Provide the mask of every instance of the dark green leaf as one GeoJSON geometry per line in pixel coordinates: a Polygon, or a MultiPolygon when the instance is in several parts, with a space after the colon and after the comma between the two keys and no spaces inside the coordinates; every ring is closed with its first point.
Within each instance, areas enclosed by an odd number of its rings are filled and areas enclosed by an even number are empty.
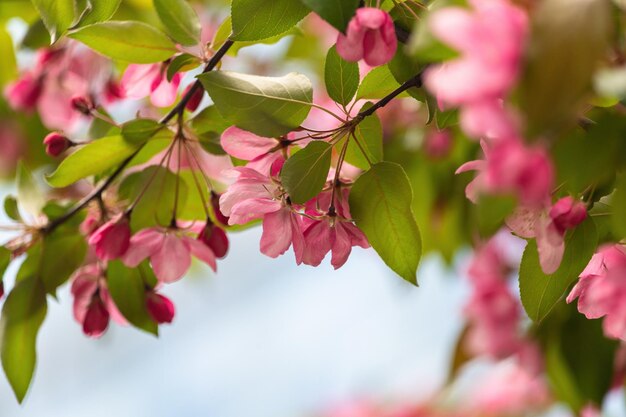
{"type": "Polygon", "coordinates": [[[41,256],[40,271],[40,278],[47,293],[54,294],[59,286],[65,283],[76,269],[82,265],[87,251],[87,245],[84,237],[75,229],[60,228],[52,233],[44,237],[41,256]]]}
{"type": "Polygon", "coordinates": [[[159,17],[169,35],[180,44],[189,46],[198,44],[200,40],[201,25],[196,13],[189,3],[185,0],[153,0],[153,3],[159,17]]]}
{"type": "Polygon", "coordinates": [[[222,71],[215,71],[197,76],[213,100],[217,108],[226,119],[241,128],[265,137],[279,137],[289,132],[300,125],[308,115],[312,101],[312,86],[310,80],[302,74],[291,73],[281,77],[266,77],[222,71]]]}
{"type": "Polygon", "coordinates": [[[372,246],[390,268],[407,281],[413,284],[417,285],[416,274],[421,254],[421,239],[419,231],[412,209],[413,192],[407,176],[403,169],[400,165],[389,162],[381,162],[376,164],[367,172],[360,176],[354,184],[350,194],[350,201],[351,213],[358,227],[364,232],[372,246]]]}
{"type": "Polygon", "coordinates": [[[325,65],[325,82],[327,91],[331,99],[340,104],[347,105],[353,98],[359,86],[360,77],[359,76],[359,68],[357,63],[346,61],[340,57],[334,45],[328,52],[325,65]]]}
{"type": "MultiPolygon", "coordinates": [[[[364,170],[368,169],[371,164],[375,164],[382,161],[383,157],[383,132],[381,123],[377,115],[375,114],[367,117],[357,125],[354,132],[355,137],[350,138],[350,142],[345,157],[347,162],[355,166],[364,170]],[[365,152],[366,156],[362,153],[365,152]]],[[[366,103],[361,109],[361,111],[365,110],[371,106],[371,103],[366,103]]]]}
{"type": "Polygon", "coordinates": [[[18,401],[22,402],[25,396],[33,376],[36,364],[36,342],[38,331],[46,316],[47,308],[45,291],[40,281],[36,277],[32,276],[17,283],[7,298],[3,307],[0,322],[0,339],[2,364],[6,375],[18,401]]]}
{"type": "Polygon", "coordinates": [[[30,25],[24,37],[21,42],[21,46],[31,49],[37,49],[42,48],[47,46],[51,43],[51,39],[50,35],[41,19],[38,19],[30,25]]]}
{"type": "Polygon", "coordinates": [[[176,73],[180,71],[185,71],[193,69],[199,66],[201,62],[198,58],[190,54],[185,53],[178,55],[171,61],[167,67],[167,79],[171,82],[176,73]]]}
{"type": "Polygon", "coordinates": [[[579,275],[588,263],[596,249],[598,240],[596,228],[593,219],[589,218],[566,236],[565,251],[560,267],[556,272],[550,275],[544,274],[540,266],[536,242],[530,240],[526,248],[520,265],[519,278],[520,292],[522,303],[529,317],[535,321],[541,321],[547,316],[556,304],[565,294],[572,283],[577,280],[579,275]]]}
{"type": "Polygon", "coordinates": [[[331,162],[332,146],[325,142],[321,141],[313,141],[286,161],[281,171],[281,177],[282,183],[290,197],[292,202],[298,204],[303,204],[317,195],[322,189],[326,181],[330,167],[331,162]]]}
{"type": "Polygon", "coordinates": [[[354,15],[359,5],[359,0],[299,0],[304,4],[337,29],[344,32],[348,24],[354,15]]]}
{"type": "Polygon", "coordinates": [[[107,272],[107,283],[108,289],[115,304],[124,317],[132,324],[136,327],[152,334],[158,335],[158,325],[150,316],[146,308],[146,289],[148,282],[144,279],[143,274],[146,270],[141,267],[135,268],[128,268],[120,261],[113,261],[108,263],[107,272]]]}
{"type": "Polygon", "coordinates": [[[17,200],[14,196],[9,195],[5,198],[4,203],[4,208],[5,212],[9,218],[18,222],[22,222],[23,221],[19,212],[17,200]]]}

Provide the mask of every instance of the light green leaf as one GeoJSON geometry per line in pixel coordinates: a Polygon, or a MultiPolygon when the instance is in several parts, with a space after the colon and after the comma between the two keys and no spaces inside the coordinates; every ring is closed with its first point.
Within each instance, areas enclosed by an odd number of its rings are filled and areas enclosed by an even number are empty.
{"type": "Polygon", "coordinates": [[[3,368],[18,401],[22,402],[26,394],[34,373],[36,362],[36,340],[39,329],[45,318],[47,311],[46,295],[42,284],[36,277],[32,276],[17,283],[7,298],[4,304],[0,321],[0,351],[3,368]]]}
{"type": "Polygon", "coordinates": [[[82,13],[77,26],[84,26],[109,20],[115,13],[120,6],[121,0],[88,0],[86,10],[82,13]]]}
{"type": "Polygon", "coordinates": [[[56,42],[63,33],[69,28],[73,21],[75,16],[74,0],[31,0],[33,4],[38,11],[46,28],[50,34],[52,42],[56,42]]]}
{"type": "Polygon", "coordinates": [[[160,130],[165,126],[152,119],[141,119],[135,119],[125,123],[122,127],[121,133],[124,139],[129,142],[140,144],[145,142],[156,134],[160,130]]]}
{"type": "Polygon", "coordinates": [[[348,24],[355,13],[359,5],[359,0],[299,0],[304,4],[337,29],[344,32],[348,24]]]}
{"type": "Polygon", "coordinates": [[[170,83],[178,71],[182,72],[191,70],[200,66],[201,62],[198,58],[190,54],[185,53],[178,55],[172,60],[167,67],[167,78],[170,83]]]}
{"type": "Polygon", "coordinates": [[[332,146],[325,142],[321,141],[315,141],[310,143],[303,149],[297,152],[286,161],[281,171],[281,177],[282,183],[290,197],[291,201],[297,204],[301,204],[305,203],[317,195],[322,189],[326,181],[330,167],[331,162],[332,146]]]}
{"type": "Polygon", "coordinates": [[[82,265],[87,251],[87,245],[84,237],[75,229],[58,228],[51,234],[45,236],[43,241],[40,265],[40,278],[45,289],[49,294],[54,294],[57,288],[66,282],[74,271],[82,265]]]}
{"type": "Polygon", "coordinates": [[[302,74],[291,73],[281,77],[266,77],[223,71],[208,72],[197,77],[213,100],[218,110],[227,120],[241,128],[265,137],[279,137],[289,132],[300,125],[308,115],[312,101],[312,86],[310,80],[302,74]]]}
{"type": "MultiPolygon", "coordinates": [[[[376,114],[372,114],[361,121],[356,127],[354,132],[356,139],[352,137],[348,146],[345,159],[349,163],[366,171],[370,166],[370,164],[375,164],[382,161],[383,157],[383,132],[381,122],[376,114]]],[[[371,103],[366,103],[361,109],[361,111],[365,110],[371,106],[371,103]]]]}
{"type": "Polygon", "coordinates": [[[100,53],[111,58],[134,63],[153,63],[163,61],[169,58],[177,52],[175,44],[163,33],[155,28],[144,23],[133,21],[111,21],[102,23],[97,23],[84,27],[72,32],[69,36],[85,44],[100,53]]]}
{"type": "Polygon", "coordinates": [[[16,79],[18,74],[15,54],[11,37],[4,28],[0,28],[0,54],[3,58],[2,66],[0,64],[0,90],[10,81],[16,79]]]}
{"type": "MultiPolygon", "coordinates": [[[[396,89],[400,86],[386,64],[375,68],[366,75],[359,86],[356,99],[381,99],[396,89]]],[[[406,97],[407,93],[402,93],[401,97],[406,97]]]]}
{"type": "Polygon", "coordinates": [[[388,266],[404,279],[413,284],[417,285],[416,274],[422,250],[420,233],[412,209],[413,192],[407,176],[402,167],[396,163],[386,162],[377,163],[367,172],[360,176],[354,184],[350,194],[350,202],[351,214],[357,225],[365,234],[372,246],[388,266]]]}
{"type": "Polygon", "coordinates": [[[185,0],[153,0],[153,3],[159,17],[169,35],[180,44],[189,46],[198,44],[200,40],[201,25],[196,13],[189,3],[185,0]]]}
{"type": "Polygon", "coordinates": [[[359,76],[359,68],[357,62],[348,62],[341,58],[337,52],[334,45],[328,52],[326,59],[325,70],[325,82],[327,91],[330,97],[336,102],[343,105],[347,105],[353,98],[359,86],[360,77],[359,76]]]}
{"type": "Polygon", "coordinates": [[[148,283],[142,276],[143,273],[147,273],[149,269],[141,266],[137,268],[128,268],[120,261],[116,261],[109,262],[107,269],[107,283],[108,289],[115,304],[124,317],[132,324],[136,327],[154,335],[158,335],[158,324],[150,317],[146,307],[146,286],[148,283]]]}
{"type": "Polygon", "coordinates": [[[54,187],[65,187],[72,184],[77,181],[86,177],[99,174],[119,164],[134,153],[141,145],[126,141],[121,135],[102,138],[85,145],[64,159],[55,171],[46,178],[47,182],[54,187]]]}
{"type": "Polygon", "coordinates": [[[592,219],[589,218],[566,236],[566,243],[565,252],[559,269],[551,275],[544,274],[540,266],[536,241],[529,241],[523,255],[520,267],[519,278],[520,292],[522,303],[529,317],[535,321],[541,321],[548,315],[556,304],[564,295],[572,283],[577,280],[579,275],[588,263],[596,248],[598,239],[595,225],[592,219]]]}
{"type": "Polygon", "coordinates": [[[238,41],[255,41],[264,39],[279,35],[289,30],[308,14],[310,10],[297,0],[233,0],[231,6],[231,13],[233,33],[232,39],[238,41]]]}
{"type": "Polygon", "coordinates": [[[45,199],[43,193],[36,184],[29,170],[20,162],[18,165],[17,174],[18,201],[21,207],[35,219],[40,213],[45,204],[45,199]]]}

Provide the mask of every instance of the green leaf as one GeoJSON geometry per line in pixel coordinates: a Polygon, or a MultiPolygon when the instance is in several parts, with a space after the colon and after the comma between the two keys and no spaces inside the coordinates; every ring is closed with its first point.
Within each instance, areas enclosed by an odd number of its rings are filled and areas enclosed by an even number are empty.
{"type": "Polygon", "coordinates": [[[167,81],[171,82],[176,73],[180,71],[187,71],[195,68],[199,66],[201,62],[198,58],[190,54],[185,53],[177,55],[170,63],[167,67],[167,81]]]}
{"type": "Polygon", "coordinates": [[[124,317],[132,324],[136,327],[154,335],[158,335],[158,325],[151,317],[147,311],[146,306],[146,287],[148,283],[143,276],[151,269],[140,266],[137,268],[128,268],[120,261],[116,261],[109,262],[107,269],[107,287],[115,304],[124,317]]]}
{"type": "Polygon", "coordinates": [[[209,73],[201,74],[198,78],[213,100],[217,108],[224,117],[232,123],[243,129],[265,137],[279,137],[298,127],[306,118],[309,112],[312,101],[312,86],[310,80],[302,74],[291,73],[281,77],[266,77],[222,71],[215,71],[209,73]]]}
{"type": "MultiPolygon", "coordinates": [[[[356,127],[354,132],[356,139],[352,137],[348,146],[345,158],[347,162],[361,169],[366,170],[370,167],[370,163],[375,164],[382,161],[383,157],[383,132],[381,122],[376,114],[372,114],[361,121],[356,127]],[[365,151],[367,158],[362,152],[365,151]]],[[[363,111],[372,106],[371,103],[366,103],[359,111],[363,111]]]]}
{"type": "Polygon", "coordinates": [[[120,135],[102,138],[85,145],[62,161],[56,170],[45,178],[52,187],[65,187],[79,180],[89,176],[100,174],[109,169],[116,166],[132,155],[140,146],[140,144],[129,143],[120,135]]]}
{"type": "Polygon", "coordinates": [[[331,99],[340,104],[347,105],[353,98],[359,86],[360,77],[358,64],[355,62],[348,62],[341,58],[337,52],[334,45],[328,52],[326,59],[325,70],[325,82],[327,91],[331,99]]]}
{"type": "Polygon", "coordinates": [[[611,218],[615,234],[625,239],[626,235],[626,174],[622,173],[617,177],[616,184],[616,190],[612,197],[611,202],[612,209],[611,218]]]}
{"type": "Polygon", "coordinates": [[[51,38],[49,33],[46,28],[42,20],[38,19],[30,25],[28,29],[21,42],[20,47],[24,47],[35,50],[41,48],[49,46],[51,42],[51,38]]]}
{"type": "Polygon", "coordinates": [[[87,250],[87,245],[84,237],[75,229],[59,228],[52,233],[44,237],[42,248],[40,266],[40,278],[47,293],[54,294],[57,288],[66,282],[74,271],[83,264],[87,250]]]}
{"type": "Polygon", "coordinates": [[[3,279],[4,274],[9,266],[12,259],[12,252],[4,246],[0,246],[0,281],[4,280],[3,279]]]}
{"type": "Polygon", "coordinates": [[[297,0],[233,0],[231,6],[231,13],[233,34],[231,38],[237,41],[255,41],[264,39],[279,35],[289,30],[308,14],[310,10],[297,0]]]}
{"type": "Polygon", "coordinates": [[[515,198],[508,196],[502,196],[482,195],[478,203],[475,207],[476,215],[476,224],[481,235],[487,237],[491,236],[497,232],[502,226],[506,217],[513,211],[516,206],[516,202],[515,198]]]}
{"type": "Polygon", "coordinates": [[[26,394],[34,373],[36,362],[36,340],[39,329],[45,318],[47,311],[47,307],[45,291],[39,280],[32,276],[17,283],[7,298],[4,304],[0,321],[0,352],[3,368],[18,401],[22,402],[26,394]]]}
{"type": "MultiPolygon", "coordinates": [[[[103,137],[107,135],[116,126],[112,124],[108,121],[101,118],[93,118],[89,128],[88,135],[89,139],[98,139],[103,137]]],[[[110,117],[107,111],[103,107],[98,107],[97,111],[105,116],[110,117]]]]}
{"type": "Polygon", "coordinates": [[[35,218],[40,214],[42,209],[45,204],[45,198],[42,192],[36,184],[29,170],[20,162],[17,169],[17,177],[18,199],[19,205],[28,213],[35,218]]]}
{"type": "MultiPolygon", "coordinates": [[[[386,64],[375,68],[372,70],[365,76],[360,85],[357,92],[357,99],[381,99],[399,87],[400,85],[396,80],[386,64]]],[[[406,97],[407,93],[402,93],[401,97],[406,97]]]]}
{"type": "Polygon", "coordinates": [[[543,273],[539,261],[536,241],[529,241],[524,252],[520,266],[519,277],[520,292],[522,303],[529,317],[535,321],[541,321],[548,315],[556,304],[564,295],[572,283],[577,280],[579,275],[588,263],[596,248],[598,239],[595,225],[592,219],[589,218],[566,236],[565,251],[560,267],[556,272],[550,275],[543,273]]]}
{"type": "Polygon", "coordinates": [[[286,161],[281,171],[281,178],[283,186],[289,195],[292,202],[297,204],[301,204],[305,203],[317,195],[322,189],[326,182],[331,162],[332,146],[325,142],[321,141],[315,141],[310,143],[303,149],[297,152],[286,161]]]}
{"type": "Polygon", "coordinates": [[[9,81],[16,79],[18,73],[14,49],[12,40],[8,32],[4,28],[0,28],[0,54],[3,58],[3,62],[0,66],[0,88],[4,87],[9,81]]]}
{"type": "Polygon", "coordinates": [[[46,28],[50,34],[52,42],[56,42],[63,33],[69,28],[73,21],[75,16],[74,0],[31,0],[33,4],[38,11],[46,28]]]}
{"type": "Polygon", "coordinates": [[[304,4],[337,29],[344,32],[348,24],[354,15],[359,5],[359,0],[299,0],[304,4]]]}
{"type": "Polygon", "coordinates": [[[118,9],[121,3],[121,0],[88,0],[88,4],[81,16],[77,25],[78,26],[84,26],[109,20],[115,13],[118,9]]]}
{"type": "Polygon", "coordinates": [[[158,131],[164,128],[165,126],[152,119],[144,119],[140,118],[127,122],[122,126],[121,133],[124,139],[130,143],[139,144],[145,143],[149,139],[155,135],[158,131]]]}
{"type": "Polygon", "coordinates": [[[412,209],[413,192],[408,178],[402,167],[396,163],[386,162],[377,163],[367,172],[360,176],[354,184],[350,194],[350,202],[351,214],[357,225],[365,234],[372,246],[388,266],[399,275],[410,283],[417,285],[416,274],[421,254],[421,236],[412,209]]]}
{"type": "Polygon", "coordinates": [[[191,126],[196,133],[196,134],[201,135],[208,132],[214,132],[220,134],[233,124],[224,119],[216,107],[212,105],[205,108],[192,119],[191,120],[191,126]]]}
{"type": "Polygon", "coordinates": [[[133,21],[111,21],[102,23],[97,23],[84,27],[72,32],[69,36],[85,44],[96,51],[111,58],[134,63],[153,63],[163,61],[169,58],[177,52],[175,44],[163,33],[155,28],[144,23],[133,21]]]}
{"type": "Polygon", "coordinates": [[[14,196],[10,195],[5,198],[4,203],[4,208],[5,212],[9,218],[13,220],[18,222],[22,222],[23,220],[21,216],[19,211],[17,199],[14,196]]]}
{"type": "Polygon", "coordinates": [[[152,0],[157,13],[167,32],[174,40],[183,45],[191,46],[199,43],[201,28],[200,22],[196,13],[189,3],[185,0],[152,0]]]}

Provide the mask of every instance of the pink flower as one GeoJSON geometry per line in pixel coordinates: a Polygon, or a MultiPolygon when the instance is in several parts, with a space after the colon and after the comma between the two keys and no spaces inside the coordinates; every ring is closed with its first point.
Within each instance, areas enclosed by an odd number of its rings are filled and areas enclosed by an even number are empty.
{"type": "Polygon", "coordinates": [[[472,1],[473,10],[456,7],[450,7],[434,12],[429,19],[429,26],[435,36],[461,53],[460,57],[428,69],[424,75],[425,84],[443,106],[461,106],[461,126],[469,136],[478,137],[507,138],[517,130],[514,118],[503,108],[501,101],[508,93],[517,81],[528,28],[528,20],[524,11],[506,0],[472,1]]]}
{"type": "Polygon", "coordinates": [[[128,324],[126,320],[116,307],[112,299],[106,286],[106,279],[102,270],[97,264],[89,264],[75,271],[72,277],[72,283],[71,292],[74,297],[73,311],[75,320],[82,325],[84,333],[90,337],[96,338],[102,335],[108,326],[109,316],[118,323],[123,325],[128,324]]]}
{"type": "Polygon", "coordinates": [[[19,111],[31,111],[35,109],[43,88],[42,78],[27,72],[22,75],[22,77],[13,83],[8,85],[5,91],[5,95],[8,102],[13,109],[19,111]]]}
{"type": "Polygon", "coordinates": [[[212,250],[216,257],[220,259],[225,257],[229,248],[229,243],[228,238],[224,230],[212,223],[208,222],[199,233],[197,238],[212,250]]]}
{"type": "Polygon", "coordinates": [[[164,296],[153,291],[149,291],[146,296],[146,308],[151,317],[159,324],[168,323],[172,323],[175,313],[175,307],[171,300],[164,296]]]}
{"type": "Polygon", "coordinates": [[[364,234],[352,223],[348,205],[349,190],[345,187],[338,192],[333,213],[329,213],[331,200],[331,192],[323,192],[314,199],[307,203],[306,213],[313,217],[321,217],[321,219],[311,221],[307,218],[308,224],[304,233],[304,239],[305,245],[303,255],[303,262],[308,265],[317,266],[321,263],[329,251],[332,251],[331,263],[335,269],[340,268],[347,261],[353,246],[359,246],[367,249],[370,245],[364,234]]]}
{"type": "Polygon", "coordinates": [[[88,243],[95,247],[96,255],[104,261],[109,261],[120,257],[125,254],[129,247],[130,243],[130,237],[131,233],[128,219],[124,214],[107,222],[91,234],[88,243]]]}
{"type": "Polygon", "coordinates": [[[125,92],[125,96],[134,99],[140,99],[149,96],[153,105],[157,107],[167,107],[173,104],[176,100],[178,88],[180,84],[181,76],[179,73],[175,74],[170,83],[167,79],[166,74],[167,65],[160,63],[153,64],[132,64],[128,66],[121,80],[121,89],[125,92]]]}
{"type": "Polygon", "coordinates": [[[571,197],[566,197],[559,200],[550,208],[540,207],[536,208],[520,207],[506,220],[507,225],[517,235],[524,238],[536,238],[540,264],[544,273],[551,274],[557,270],[561,263],[565,248],[564,237],[567,230],[572,229],[579,225],[587,217],[585,205],[576,201],[571,197]]]}
{"type": "MultiPolygon", "coordinates": [[[[268,256],[275,258],[284,253],[293,244],[297,264],[301,264],[304,241],[303,237],[301,216],[295,212],[291,205],[286,199],[284,191],[275,177],[264,175],[248,167],[239,167],[231,170],[238,178],[220,198],[220,207],[223,214],[229,217],[229,225],[245,224],[255,219],[263,218],[263,232],[261,240],[261,252],[268,256]]],[[[271,172],[276,175],[280,170],[282,159],[274,162],[271,172]]]]}
{"type": "Polygon", "coordinates": [[[337,40],[337,52],[344,60],[355,62],[363,59],[368,65],[373,66],[383,65],[390,61],[395,54],[397,47],[397,41],[393,22],[389,14],[382,10],[375,8],[366,7],[357,9],[356,14],[350,22],[346,31],[346,35],[339,33],[337,40]]]}
{"type": "Polygon", "coordinates": [[[57,132],[52,132],[45,137],[43,141],[47,155],[54,157],[57,157],[69,148],[73,143],[65,136],[57,132]]]}
{"type": "Polygon", "coordinates": [[[500,242],[495,238],[477,250],[468,271],[468,275],[473,286],[473,293],[465,309],[470,324],[467,341],[469,349],[475,354],[484,354],[497,359],[505,358],[519,351],[524,343],[519,332],[519,324],[521,317],[519,302],[509,289],[507,285],[507,275],[510,268],[501,249],[500,242]]]}
{"type": "Polygon", "coordinates": [[[481,141],[481,146],[485,155],[485,160],[480,160],[467,162],[457,169],[456,174],[476,169],[480,174],[466,187],[466,196],[473,202],[477,202],[479,193],[483,192],[491,194],[512,194],[518,197],[522,204],[533,207],[542,206],[549,199],[553,185],[554,174],[551,162],[546,152],[541,147],[528,148],[519,141],[513,139],[499,142],[489,147],[485,141],[481,141]]]}
{"type": "Polygon", "coordinates": [[[210,201],[213,213],[216,219],[220,224],[224,226],[228,225],[229,217],[225,215],[221,212],[219,202],[221,195],[211,190],[211,201],[210,201]]]}
{"type": "Polygon", "coordinates": [[[605,245],[600,248],[580,275],[580,279],[566,299],[569,304],[578,298],[578,310],[589,319],[595,319],[604,317],[603,326],[604,334],[609,337],[626,341],[626,248],[621,245],[605,245]]]}
{"type": "Polygon", "coordinates": [[[282,140],[271,138],[262,137],[233,126],[224,131],[221,136],[221,146],[229,155],[242,160],[251,161],[245,166],[264,174],[269,173],[270,168],[275,161],[284,157],[279,150],[284,147],[286,148],[290,142],[288,139],[282,140]]]}
{"type": "Polygon", "coordinates": [[[191,254],[207,264],[215,271],[216,267],[215,255],[210,247],[200,241],[188,235],[184,230],[171,228],[163,229],[155,227],[141,230],[130,238],[130,246],[122,260],[128,267],[135,267],[149,256],[152,267],[157,278],[160,282],[167,283],[175,282],[183,277],[191,265],[191,254]]]}

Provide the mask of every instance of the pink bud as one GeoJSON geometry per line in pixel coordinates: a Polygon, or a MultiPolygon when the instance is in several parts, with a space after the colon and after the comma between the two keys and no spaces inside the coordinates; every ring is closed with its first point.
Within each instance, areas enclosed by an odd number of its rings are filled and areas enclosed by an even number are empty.
{"type": "Polygon", "coordinates": [[[228,225],[229,217],[224,215],[220,209],[219,201],[220,199],[220,194],[214,193],[216,192],[211,192],[211,203],[213,210],[214,215],[216,219],[220,224],[224,225],[228,225]]]}
{"type": "Polygon", "coordinates": [[[212,250],[214,254],[218,258],[224,258],[228,252],[229,244],[228,238],[224,230],[217,226],[211,223],[207,223],[198,236],[198,239],[212,250]]]}
{"type": "Polygon", "coordinates": [[[83,331],[87,336],[96,338],[101,336],[107,329],[109,321],[109,314],[98,294],[96,295],[88,308],[83,324],[83,331]]]}
{"type": "Polygon", "coordinates": [[[397,40],[393,21],[388,13],[382,10],[375,8],[366,7],[357,9],[356,15],[353,17],[348,26],[346,35],[339,33],[337,41],[337,52],[344,60],[355,62],[363,59],[368,65],[373,66],[383,65],[389,62],[395,54],[397,47],[397,40]]]}
{"type": "Polygon", "coordinates": [[[73,109],[85,115],[90,115],[94,107],[92,101],[86,97],[80,96],[76,96],[71,99],[71,105],[73,109]]]}
{"type": "Polygon", "coordinates": [[[146,307],[151,317],[159,324],[166,323],[171,323],[175,314],[175,307],[171,300],[162,295],[158,294],[154,292],[150,292],[146,298],[146,307]]]}
{"type": "Polygon", "coordinates": [[[575,200],[570,196],[559,199],[550,210],[549,215],[558,231],[563,234],[566,230],[574,228],[587,218],[587,214],[586,207],[584,203],[575,200]]]}
{"type": "Polygon", "coordinates": [[[128,219],[125,215],[120,218],[111,220],[103,225],[90,236],[88,243],[95,247],[96,254],[101,260],[106,261],[118,258],[125,254],[129,247],[131,233],[128,219]]]}
{"type": "Polygon", "coordinates": [[[69,148],[73,143],[65,136],[57,132],[52,132],[45,137],[43,141],[45,148],[47,154],[52,157],[57,157],[69,148]]]}
{"type": "Polygon", "coordinates": [[[15,110],[22,111],[30,111],[34,110],[42,91],[42,82],[39,77],[35,77],[29,73],[25,73],[21,78],[7,87],[6,92],[6,98],[11,107],[15,110]]]}
{"type": "MultiPolygon", "coordinates": [[[[204,90],[201,88],[196,88],[193,94],[190,99],[186,104],[186,109],[192,112],[196,111],[202,101],[204,97],[204,90]]],[[[193,84],[186,89],[183,95],[185,96],[189,91],[192,88],[193,84]]]]}

